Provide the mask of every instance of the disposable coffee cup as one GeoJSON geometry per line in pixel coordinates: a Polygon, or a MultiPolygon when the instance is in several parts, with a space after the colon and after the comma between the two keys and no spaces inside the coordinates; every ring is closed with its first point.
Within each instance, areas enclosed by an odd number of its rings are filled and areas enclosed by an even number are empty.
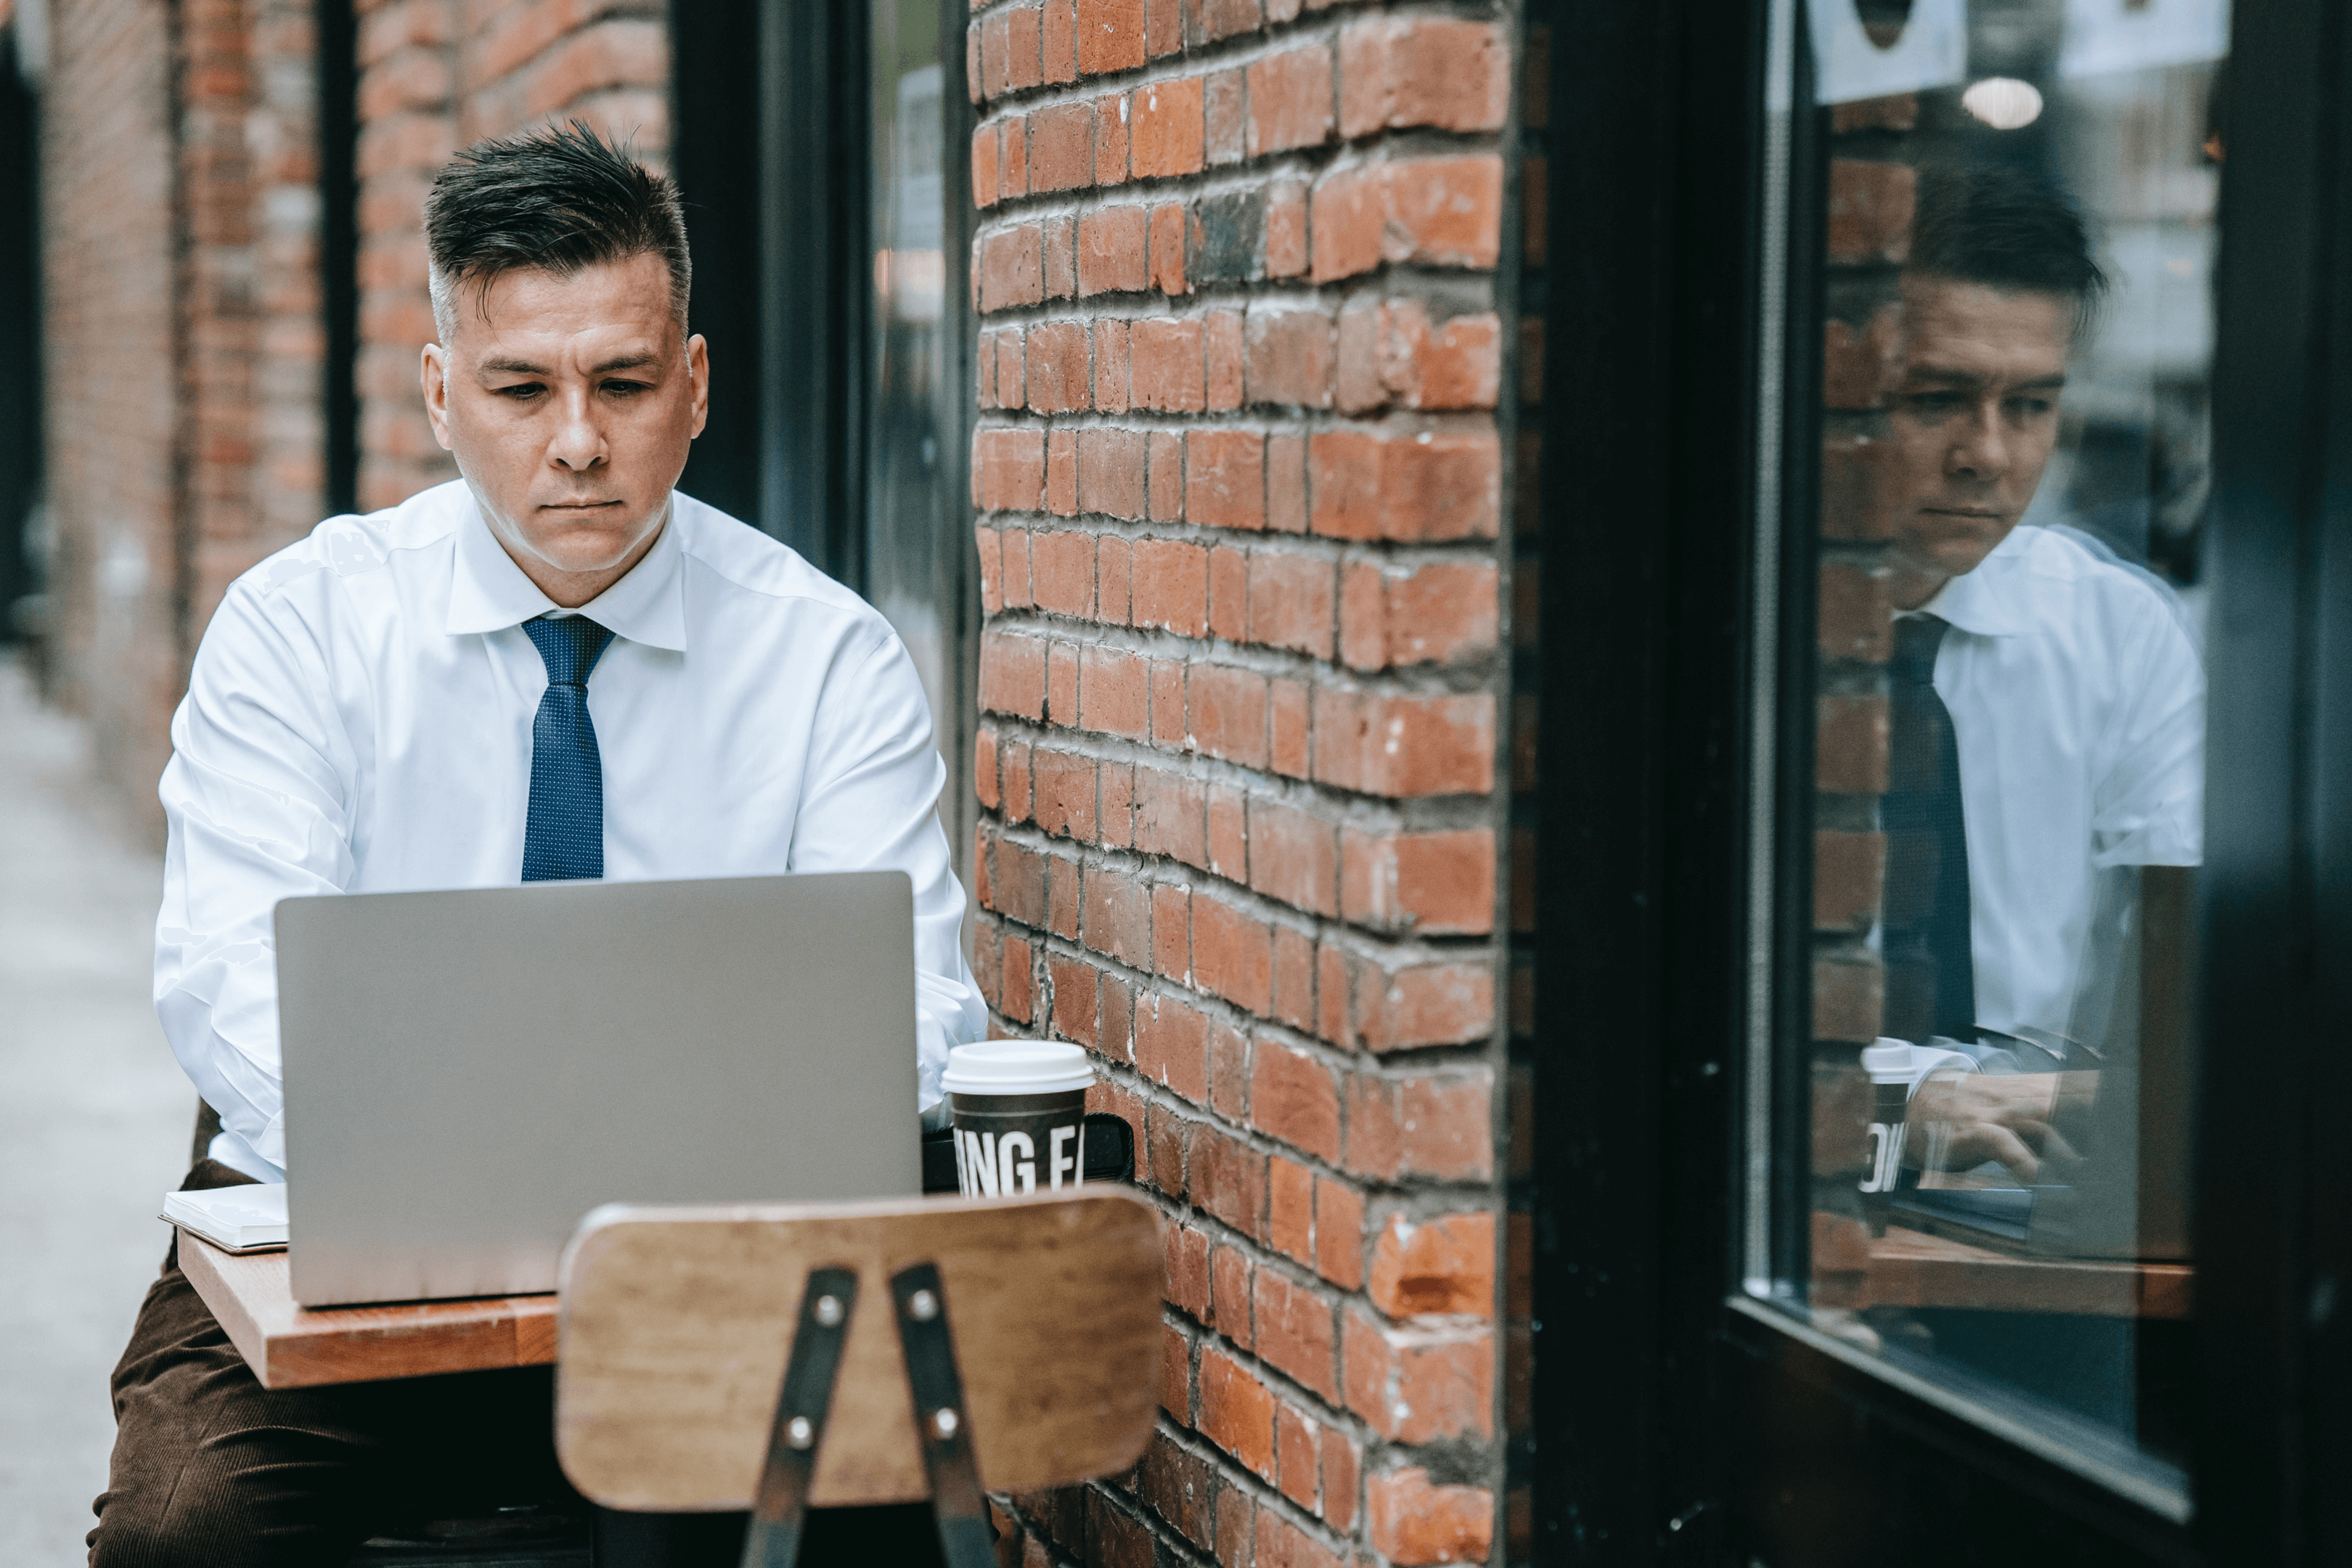
{"type": "Polygon", "coordinates": [[[950,1099],[961,1193],[969,1197],[1007,1196],[1074,1188],[1083,1184],[1085,1095],[1095,1076],[1085,1051],[1076,1045],[1023,1040],[956,1047],[950,1050],[942,1085],[950,1099]]]}
{"type": "Polygon", "coordinates": [[[1866,1132],[1864,1177],[1859,1184],[1866,1220],[1873,1235],[1883,1235],[1887,1226],[1893,1198],[1901,1177],[1907,1129],[1907,1103],[1914,1074],[1915,1048],[1909,1042],[1882,1037],[1861,1053],[1861,1065],[1873,1082],[1873,1119],[1866,1132]]]}

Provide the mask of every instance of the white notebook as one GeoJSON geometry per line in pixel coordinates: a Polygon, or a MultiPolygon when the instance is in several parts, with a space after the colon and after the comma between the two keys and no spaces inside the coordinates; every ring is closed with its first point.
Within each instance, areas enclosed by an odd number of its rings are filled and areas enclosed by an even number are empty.
{"type": "Polygon", "coordinates": [[[280,1183],[238,1185],[207,1190],[170,1193],[164,1198],[162,1218],[194,1232],[226,1251],[240,1253],[283,1249],[288,1244],[287,1184],[280,1183]]]}

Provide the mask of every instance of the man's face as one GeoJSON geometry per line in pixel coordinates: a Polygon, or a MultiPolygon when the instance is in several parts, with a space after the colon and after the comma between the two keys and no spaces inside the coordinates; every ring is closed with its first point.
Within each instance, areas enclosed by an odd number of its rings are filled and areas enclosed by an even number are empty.
{"type": "Polygon", "coordinates": [[[2011,291],[1927,275],[1909,275],[1903,280],[1904,328],[1902,378],[1891,418],[1900,487],[1895,526],[1895,600],[1901,608],[1917,607],[1948,579],[1974,569],[2010,533],[2033,496],[2053,446],[2072,317],[2070,303],[2054,294],[2011,291]]]}
{"type": "Polygon", "coordinates": [[[436,439],[452,453],[493,532],[527,576],[559,604],[576,608],[626,572],[657,537],[673,488],[707,415],[707,360],[701,337],[688,339],[672,313],[668,270],[660,257],[644,254],[562,276],[536,269],[508,270],[480,288],[460,286],[450,342],[425,347],[424,391],[436,439]]]}

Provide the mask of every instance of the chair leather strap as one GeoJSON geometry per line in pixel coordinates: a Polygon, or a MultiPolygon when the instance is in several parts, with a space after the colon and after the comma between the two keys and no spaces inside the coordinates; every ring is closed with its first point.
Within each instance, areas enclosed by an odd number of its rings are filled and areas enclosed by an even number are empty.
{"type": "Polygon", "coordinates": [[[811,1480],[855,1308],[859,1281],[854,1269],[822,1267],[809,1272],[741,1562],[742,1568],[794,1568],[804,1531],[811,1480]]]}
{"type": "Polygon", "coordinates": [[[936,1264],[926,1262],[906,1268],[891,1277],[898,1329],[941,1546],[949,1568],[993,1568],[993,1550],[985,1499],[981,1489],[942,1283],[936,1264]]]}

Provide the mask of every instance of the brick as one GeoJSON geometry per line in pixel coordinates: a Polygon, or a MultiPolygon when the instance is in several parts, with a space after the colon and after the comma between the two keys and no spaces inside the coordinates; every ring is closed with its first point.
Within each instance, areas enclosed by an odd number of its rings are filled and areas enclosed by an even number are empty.
{"type": "Polygon", "coordinates": [[[1081,961],[1048,953],[1047,966],[1053,990],[1052,1031],[1060,1037],[1093,1049],[1098,1044],[1098,971],[1081,961]]]}
{"type": "Polygon", "coordinates": [[[1198,413],[1206,406],[1202,322],[1197,320],[1158,319],[1135,321],[1130,327],[1130,369],[1134,407],[1165,413],[1198,413]]]}
{"type": "Polygon", "coordinates": [[[1370,295],[1351,300],[1342,313],[1337,378],[1339,405],[1349,412],[1365,412],[1391,403],[1402,407],[1431,410],[1492,408],[1497,400],[1501,369],[1499,317],[1490,311],[1464,312],[1433,322],[1425,304],[1417,300],[1381,300],[1370,295]]]}
{"type": "Polygon", "coordinates": [[[1123,184],[1129,175],[1129,97],[1124,92],[1095,99],[1096,142],[1094,160],[1095,183],[1100,187],[1123,184]]]}
{"type": "Polygon", "coordinates": [[[1891,656],[1893,610],[1884,573],[1833,562],[1824,563],[1820,571],[1817,626],[1818,645],[1822,658],[1883,663],[1891,656]]]}
{"type": "Polygon", "coordinates": [[[1097,762],[1091,756],[1039,746],[1032,755],[1036,825],[1048,835],[1090,842],[1095,836],[1097,798],[1097,762]]]}
{"type": "Polygon", "coordinates": [[[1189,664],[1184,659],[1152,659],[1150,670],[1151,721],[1150,739],[1155,745],[1189,750],[1188,713],[1189,664]]]}
{"type": "Polygon", "coordinates": [[[1341,906],[1347,921],[1387,931],[1427,935],[1483,935],[1493,929],[1496,859],[1494,835],[1486,829],[1374,835],[1349,826],[1341,837],[1341,906]]]}
{"type": "Polygon", "coordinates": [[[1309,525],[1307,467],[1307,442],[1306,437],[1291,434],[1276,434],[1268,436],[1265,446],[1267,527],[1277,531],[1298,533],[1307,531],[1309,525]]]}
{"type": "Polygon", "coordinates": [[[1391,1215],[1377,1236],[1367,1291],[1374,1307],[1392,1320],[1465,1314],[1491,1319],[1496,1311],[1496,1231],[1492,1213],[1477,1212],[1440,1215],[1416,1223],[1401,1215],[1391,1215]]]}
{"type": "Polygon", "coordinates": [[[1026,360],[1024,330],[1016,327],[1001,330],[992,335],[995,352],[996,369],[994,390],[998,405],[1017,409],[1025,405],[1027,395],[1025,380],[1026,360]]]}
{"type": "Polygon", "coordinates": [[[1247,398],[1253,404],[1325,409],[1331,406],[1334,343],[1332,319],[1318,310],[1253,304],[1248,312],[1244,332],[1247,398]]]}
{"type": "Polygon", "coordinates": [[[982,635],[980,674],[981,705],[984,710],[1013,713],[1036,721],[1044,716],[1045,646],[1039,639],[991,632],[982,635]]]}
{"type": "Polygon", "coordinates": [[[1470,693],[1444,696],[1369,696],[1320,688],[1314,693],[1314,767],[1318,782],[1394,799],[1452,795],[1487,795],[1492,791],[1496,716],[1491,693],[1470,693]]]}
{"type": "Polygon", "coordinates": [[[1361,1457],[1358,1444],[1342,1428],[1326,1426],[1320,1433],[1321,1514],[1333,1528],[1345,1531],[1352,1528],[1357,1515],[1361,1457]]]}
{"type": "Polygon", "coordinates": [[[1205,1234],[1192,1226],[1171,1224],[1162,1226],[1164,1297],[1169,1303],[1202,1321],[1207,1321],[1210,1310],[1209,1240],[1205,1234]]]}
{"type": "Polygon", "coordinates": [[[1155,1100],[1145,1105],[1146,1142],[1150,1150],[1152,1184],[1173,1198],[1181,1199],[1187,1196],[1189,1175],[1188,1148],[1192,1133],[1192,1122],[1155,1100]]]}
{"type": "Polygon", "coordinates": [[[1036,607],[1075,618],[1091,618],[1095,599],[1095,536],[1083,531],[1059,531],[1032,534],[1030,540],[1033,566],[1033,590],[1036,607]]]}
{"type": "Polygon", "coordinates": [[[1007,1017],[1024,1024],[1032,1020],[1034,1006],[1034,951],[1028,940],[1007,934],[1003,941],[1003,971],[1001,984],[1001,1011],[1007,1017]]]}
{"type": "Polygon", "coordinates": [[[1816,787],[1827,792],[1868,795],[1885,794],[1887,786],[1889,721],[1885,697],[1824,695],[1817,700],[1816,742],[1816,787]]]}
{"type": "MultiPolygon", "coordinates": [[[[1254,1552],[1255,1568],[1346,1568],[1347,1558],[1269,1509],[1261,1509],[1256,1511],[1254,1552]]],[[[1367,1565],[1370,1560],[1359,1557],[1356,1563],[1367,1565]]],[[[1232,1558],[1221,1558],[1221,1562],[1233,1562],[1232,1558]]]]}
{"type": "Polygon", "coordinates": [[[1076,289],[1075,217],[1067,215],[1045,218],[1042,223],[1043,247],[1042,263],[1044,292],[1048,299],[1064,300],[1075,298],[1076,289]]]}
{"type": "Polygon", "coordinates": [[[1837,317],[1827,318],[1823,324],[1822,404],[1826,409],[1857,411],[1885,407],[1902,376],[1901,317],[1899,308],[1889,306],[1876,311],[1859,325],[1837,317]]]}
{"type": "Polygon", "coordinates": [[[1035,87],[1043,80],[1041,50],[1042,14],[1037,6],[1020,6],[1005,14],[1007,27],[1007,83],[1017,91],[1035,87]]]}
{"type": "Polygon", "coordinates": [[[1083,937],[1087,946],[1139,970],[1150,968],[1150,912],[1148,890],[1123,873],[1090,866],[1082,876],[1083,937]]]}
{"type": "Polygon", "coordinates": [[[1024,224],[982,237],[980,308],[983,313],[1042,302],[1045,298],[1041,231],[1035,224],[1024,224]]]}
{"type": "Polygon", "coordinates": [[[1880,263],[1899,265],[1908,258],[1910,232],[1916,200],[1916,171],[1909,164],[1833,158],[1831,163],[1826,218],[1826,258],[1832,265],[1880,263]]]}
{"type": "Polygon", "coordinates": [[[1135,178],[1177,176],[1199,173],[1204,166],[1204,81],[1200,78],[1157,81],[1137,88],[1130,96],[1132,110],[1130,166],[1135,178]]]}
{"type": "Polygon", "coordinates": [[[1249,1043],[1243,1032],[1220,1019],[1212,1018],[1210,1026],[1211,1105],[1220,1114],[1237,1120],[1246,1116],[1248,1102],[1249,1043]]]}
{"type": "Polygon", "coordinates": [[[1210,630],[1213,637],[1229,641],[1244,641],[1248,636],[1249,558],[1245,552],[1221,544],[1212,551],[1210,560],[1210,630]]]}
{"type": "Polygon", "coordinates": [[[1137,1491],[1143,1503],[1195,1546],[1205,1550],[1213,1546],[1213,1470],[1208,1461],[1176,1446],[1162,1435],[1155,1434],[1139,1469],[1137,1491]]]}
{"type": "Polygon", "coordinates": [[[1284,551],[1259,550],[1250,560],[1248,635],[1251,641],[1300,652],[1318,658],[1329,658],[1334,649],[1336,571],[1330,560],[1284,551]]]}
{"type": "Polygon", "coordinates": [[[1153,521],[1174,521],[1183,517],[1185,483],[1183,458],[1183,437],[1174,431],[1154,430],[1150,436],[1150,472],[1149,515],[1153,521]]]}
{"type": "Polygon", "coordinates": [[[1209,868],[1217,875],[1237,882],[1246,880],[1248,841],[1245,795],[1235,787],[1212,784],[1208,792],[1209,868]]]}
{"type": "Polygon", "coordinates": [[[1316,1268],[1323,1277],[1340,1289],[1353,1290],[1360,1286],[1364,1279],[1362,1247],[1366,1212],[1362,1195],[1345,1184],[1328,1177],[1317,1176],[1315,1201],[1316,1268]]]}
{"type": "Polygon", "coordinates": [[[1357,275],[1385,262],[1489,269],[1495,266],[1499,253],[1502,183],[1501,160],[1492,153],[1424,157],[1345,168],[1325,175],[1311,196],[1312,275],[1318,283],[1357,275]]]}
{"type": "Polygon", "coordinates": [[[1139,763],[1135,773],[1135,847],[1139,853],[1169,856],[1196,868],[1206,868],[1205,785],[1200,781],[1139,763]]]}
{"type": "Polygon", "coordinates": [[[1303,147],[1319,146],[1330,138],[1333,124],[1331,54],[1328,44],[1319,40],[1265,56],[1248,68],[1249,121],[1246,149],[1252,157],[1303,147]]]}
{"type": "Polygon", "coordinates": [[[1314,1032],[1317,1019],[1315,991],[1315,943],[1310,934],[1279,923],[1274,927],[1274,978],[1270,1015],[1277,1020],[1303,1032],[1314,1032]]]}
{"type": "Polygon", "coordinates": [[[1192,1122],[1187,1142],[1186,1170],[1190,1201],[1253,1240],[1264,1238],[1267,1158],[1223,1132],[1212,1122],[1192,1122]]]}
{"type": "Polygon", "coordinates": [[[984,615],[993,615],[1003,607],[1002,565],[1003,552],[999,531],[982,525],[974,530],[981,575],[981,593],[984,615]]]}
{"type": "MultiPolygon", "coordinates": [[[[1003,958],[1001,931],[992,923],[982,921],[975,924],[971,962],[975,981],[989,1009],[1000,1011],[1003,958]]],[[[982,886],[986,880],[986,861],[984,854],[974,861],[975,894],[983,909],[989,906],[990,896],[982,886]]]]}
{"type": "Polygon", "coordinates": [[[1171,298],[1183,295],[1189,290],[1186,273],[1185,210],[1180,203],[1167,203],[1151,207],[1150,215],[1149,262],[1149,286],[1171,298]]]}
{"type": "Polygon", "coordinates": [[[1252,1126],[1300,1150],[1337,1164],[1340,1157],[1339,1097],[1337,1081],[1330,1068],[1313,1053],[1269,1042],[1261,1042],[1256,1051],[1251,1086],[1252,1126]]]}
{"type": "Polygon", "coordinates": [[[971,182],[976,205],[985,210],[999,200],[999,165],[1002,128],[1000,123],[991,122],[974,132],[971,148],[971,182]]]}
{"type": "Polygon", "coordinates": [[[1384,210],[1384,171],[1382,165],[1354,165],[1333,170],[1315,184],[1308,200],[1308,227],[1312,239],[1310,279],[1318,284],[1369,272],[1381,264],[1384,210]]]}
{"type": "Polygon", "coordinates": [[[1499,443],[1491,430],[1424,431],[1414,437],[1390,437],[1355,428],[1318,432],[1308,441],[1313,529],[1318,533],[1350,540],[1434,541],[1495,537],[1498,531],[1500,489],[1499,443]]]}
{"type": "Polygon", "coordinates": [[[1106,1056],[1115,1060],[1129,1063],[1132,1059],[1132,1036],[1133,988],[1121,976],[1105,970],[1098,978],[1101,1001],[1098,1049],[1106,1056]]]}
{"type": "Polygon", "coordinates": [[[1266,679],[1256,672],[1227,666],[1202,664],[1189,670],[1188,733],[1192,745],[1207,755],[1249,766],[1264,767],[1268,760],[1267,694],[1266,679]]]}
{"type": "Polygon", "coordinates": [[[1097,321],[1094,328],[1094,402],[1098,412],[1114,415],[1126,413],[1130,409],[1129,348],[1129,322],[1118,320],[1097,321]]]}
{"type": "Polygon", "coordinates": [[[1000,199],[1016,198],[1026,195],[1029,189],[1027,123],[1024,117],[1015,116],[1001,122],[1001,146],[998,168],[999,181],[997,193],[1000,199]]]}
{"type": "Polygon", "coordinates": [[[1276,1486],[1286,1498],[1305,1510],[1313,1510],[1318,1502],[1320,1461],[1318,1424],[1306,1413],[1288,1404],[1280,1404],[1276,1413],[1276,1486]]]}
{"type": "Polygon", "coordinates": [[[1195,0],[1193,10],[1194,26],[1191,41],[1195,45],[1210,43],[1255,31],[1264,26],[1265,16],[1262,0],[1195,0]]]}
{"type": "Polygon", "coordinates": [[[1146,439],[1144,432],[1092,426],[1077,432],[1077,487],[1079,506],[1084,510],[1137,521],[1144,517],[1144,457],[1146,439]]]}
{"type": "Polygon", "coordinates": [[[1892,442],[1833,431],[1822,439],[1821,470],[1821,532],[1825,540],[1875,541],[1891,537],[1899,476],[1892,442]]]}
{"type": "Polygon", "coordinates": [[[1243,337],[1241,314],[1232,311],[1216,311],[1206,317],[1203,331],[1204,384],[1205,408],[1211,412],[1228,412],[1240,408],[1243,399],[1243,337]]]}
{"type": "Polygon", "coordinates": [[[1202,1434],[1261,1479],[1270,1480],[1274,1473],[1273,1430],[1275,1398],[1244,1366],[1213,1345],[1202,1350],[1199,1385],[1201,1409],[1199,1426],[1202,1434]]]}
{"type": "Polygon", "coordinates": [[[1135,626],[1161,628],[1186,637],[1201,637],[1207,629],[1208,585],[1208,552],[1202,546],[1181,542],[1151,539],[1135,541],[1131,552],[1130,617],[1135,626]]]}
{"type": "Polygon", "coordinates": [[[1029,820],[1033,806],[1032,748],[1027,742],[1015,739],[1008,742],[1003,748],[1001,772],[1005,821],[1009,825],[1016,825],[1029,820]]]}
{"type": "Polygon", "coordinates": [[[1462,1437],[1487,1437],[1492,1433],[1493,1338],[1491,1328],[1389,1328],[1361,1308],[1350,1306],[1340,1313],[1345,1404],[1384,1438],[1412,1444],[1462,1437]]]}
{"type": "Polygon", "coordinates": [[[1196,891],[1192,900],[1192,975],[1194,985],[1263,1016],[1269,1009],[1271,987],[1271,931],[1265,922],[1244,911],[1221,893],[1206,889],[1196,891]]]}
{"type": "Polygon", "coordinates": [[[1044,82],[1059,84],[1072,82],[1077,79],[1076,7],[1073,0],[1045,0],[1042,16],[1042,47],[1041,72],[1044,82]]]}
{"type": "Polygon", "coordinates": [[[1452,1180],[1486,1180],[1492,1173],[1493,1139],[1489,1076],[1483,1069],[1450,1074],[1409,1075],[1394,1079],[1366,1072],[1351,1073],[1346,1087],[1347,1140],[1344,1168],[1354,1174],[1391,1181],[1408,1174],[1452,1180]]]}
{"type": "Polygon", "coordinates": [[[1273,1268],[1256,1270],[1253,1301],[1256,1349],[1260,1358],[1335,1404],[1339,1398],[1335,1309],[1312,1289],[1294,1283],[1273,1268]]]}
{"type": "Polygon", "coordinates": [[[1003,602],[1007,609],[1029,607],[1033,603],[1031,559],[1029,549],[1029,534],[1024,531],[1008,530],[1002,535],[1001,545],[1003,555],[1002,568],[1003,602]]]}
{"type": "Polygon", "coordinates": [[[1046,857],[1047,900],[1046,926],[1055,934],[1074,942],[1080,932],[1079,886],[1080,869],[1076,861],[1067,857],[1056,854],[1046,857]]]}
{"type": "Polygon", "coordinates": [[[1276,773],[1293,779],[1305,780],[1309,772],[1309,698],[1307,682],[1298,679],[1276,678],[1268,684],[1271,734],[1270,764],[1276,773]]]}
{"type": "Polygon", "coordinates": [[[1122,205],[1099,208],[1081,215],[1078,223],[1078,291],[1081,297],[1115,292],[1138,292],[1149,286],[1146,261],[1147,212],[1141,205],[1122,205]]]}
{"type": "MultiPolygon", "coordinates": [[[[1220,1487],[1215,1507],[1216,1546],[1213,1556],[1222,1568],[1255,1568],[1255,1537],[1257,1510],[1255,1500],[1245,1489],[1234,1486],[1220,1487]]],[[[1274,1568],[1271,1557],[1267,1568],[1274,1568]]]]}
{"type": "Polygon", "coordinates": [[[998,732],[992,725],[979,726],[975,738],[974,759],[975,795],[983,807],[992,812],[999,808],[1001,799],[997,773],[998,732]]]}
{"type": "Polygon", "coordinates": [[[1266,276],[1280,279],[1296,278],[1307,271],[1308,261],[1307,222],[1307,186],[1297,179],[1276,179],[1267,190],[1263,243],[1264,264],[1266,276]]]}
{"type": "Polygon", "coordinates": [[[1814,833],[1814,926],[1817,931],[1866,932],[1877,919],[1885,872],[1886,839],[1883,833],[1823,831],[1814,833]]]}
{"type": "Polygon", "coordinates": [[[1214,1247],[1211,1261],[1213,1308],[1211,1324],[1240,1349],[1248,1350],[1255,1348],[1255,1328],[1251,1283],[1255,1266],[1242,1248],[1227,1244],[1214,1247]]]}
{"type": "Polygon", "coordinates": [[[1094,144],[1093,104],[1082,101],[1039,110],[1029,117],[1029,183],[1032,192],[1045,193],[1079,188],[1091,184],[1094,144]]]}
{"type": "Polygon", "coordinates": [[[1191,934],[1191,890],[1179,885],[1161,883],[1151,887],[1152,931],[1152,970],[1160,975],[1189,984],[1192,964],[1191,934]]]}
{"type": "Polygon", "coordinates": [[[1076,0],[1077,66],[1084,76],[1129,69],[1144,63],[1142,0],[1076,0]]]}
{"type": "MultiPolygon", "coordinates": [[[[1006,429],[984,429],[975,432],[975,481],[982,492],[980,504],[986,510],[1036,510],[1042,506],[1044,478],[1044,431],[1031,428],[1006,429]]],[[[1013,589],[1008,581],[1008,598],[1013,589]]]]}
{"type": "MultiPolygon", "coordinates": [[[[1099,536],[1097,546],[1097,618],[1109,625],[1127,625],[1129,621],[1131,563],[1131,542],[1117,535],[1099,536]]],[[[1075,432],[1071,442],[1075,450],[1075,432]]]]}
{"type": "Polygon", "coordinates": [[[1099,1489],[1088,1489],[1084,1492],[1085,1527],[1084,1549],[1086,1561],[1105,1568],[1152,1568],[1155,1561],[1153,1538],[1148,1528],[1099,1489]]]}
{"type": "Polygon", "coordinates": [[[1433,1485],[1425,1468],[1412,1467],[1378,1473],[1369,1478],[1366,1489],[1367,1533],[1373,1547],[1398,1568],[1415,1568],[1426,1564],[1487,1562],[1493,1544],[1495,1495],[1486,1488],[1458,1484],[1433,1485]]]}
{"type": "Polygon", "coordinates": [[[1265,437],[1257,431],[1229,429],[1195,429],[1186,435],[1184,509],[1186,520],[1203,526],[1255,530],[1265,526],[1265,437]]]}
{"type": "Polygon", "coordinates": [[[1137,1068],[1146,1076],[1200,1106],[1208,1104],[1208,1021],[1200,1011],[1171,996],[1155,995],[1137,1001],[1134,1047],[1137,1068]]]}
{"type": "Polygon", "coordinates": [[[1507,42],[1499,26],[1446,17],[1380,17],[1349,25],[1340,32],[1340,132],[1352,139],[1383,129],[1425,126],[1457,132],[1493,132],[1503,127],[1509,101],[1510,66],[1507,42]]]}
{"type": "Polygon", "coordinates": [[[1176,52],[1183,47],[1183,0],[1149,0],[1145,36],[1145,47],[1150,57],[1155,59],[1176,52]]]}
{"type": "Polygon", "coordinates": [[[1307,1168],[1278,1155],[1270,1159],[1268,1242],[1273,1247],[1305,1266],[1314,1266],[1314,1176],[1307,1168]]]}
{"type": "Polygon", "coordinates": [[[1878,1036],[1884,1016],[1884,971],[1876,962],[1854,963],[1818,957],[1813,965],[1813,1007],[1812,1034],[1814,1038],[1867,1044],[1878,1036]]]}
{"type": "Polygon", "coordinates": [[[1264,276],[1262,256],[1265,205],[1263,193],[1254,187],[1203,195],[1192,205],[1184,234],[1185,267],[1190,286],[1223,282],[1253,281],[1264,276]]]}
{"type": "Polygon", "coordinates": [[[1065,428],[1049,430],[1046,449],[1045,510],[1057,517],[1067,518],[1076,515],[1076,432],[1065,428]]]}
{"type": "Polygon", "coordinates": [[[1147,724],[1147,693],[1145,663],[1138,655],[1089,644],[1081,655],[1076,722],[1082,728],[1139,741],[1145,735],[1147,724]]]}
{"type": "Polygon", "coordinates": [[[1240,68],[1213,72],[1205,79],[1203,92],[1203,152],[1205,163],[1211,166],[1224,166],[1240,162],[1244,152],[1244,74],[1240,68]]]}
{"type": "Polygon", "coordinates": [[[1339,911],[1339,830],[1315,813],[1263,795],[1253,797],[1250,812],[1249,885],[1255,891],[1310,913],[1330,916],[1339,911]]]}

